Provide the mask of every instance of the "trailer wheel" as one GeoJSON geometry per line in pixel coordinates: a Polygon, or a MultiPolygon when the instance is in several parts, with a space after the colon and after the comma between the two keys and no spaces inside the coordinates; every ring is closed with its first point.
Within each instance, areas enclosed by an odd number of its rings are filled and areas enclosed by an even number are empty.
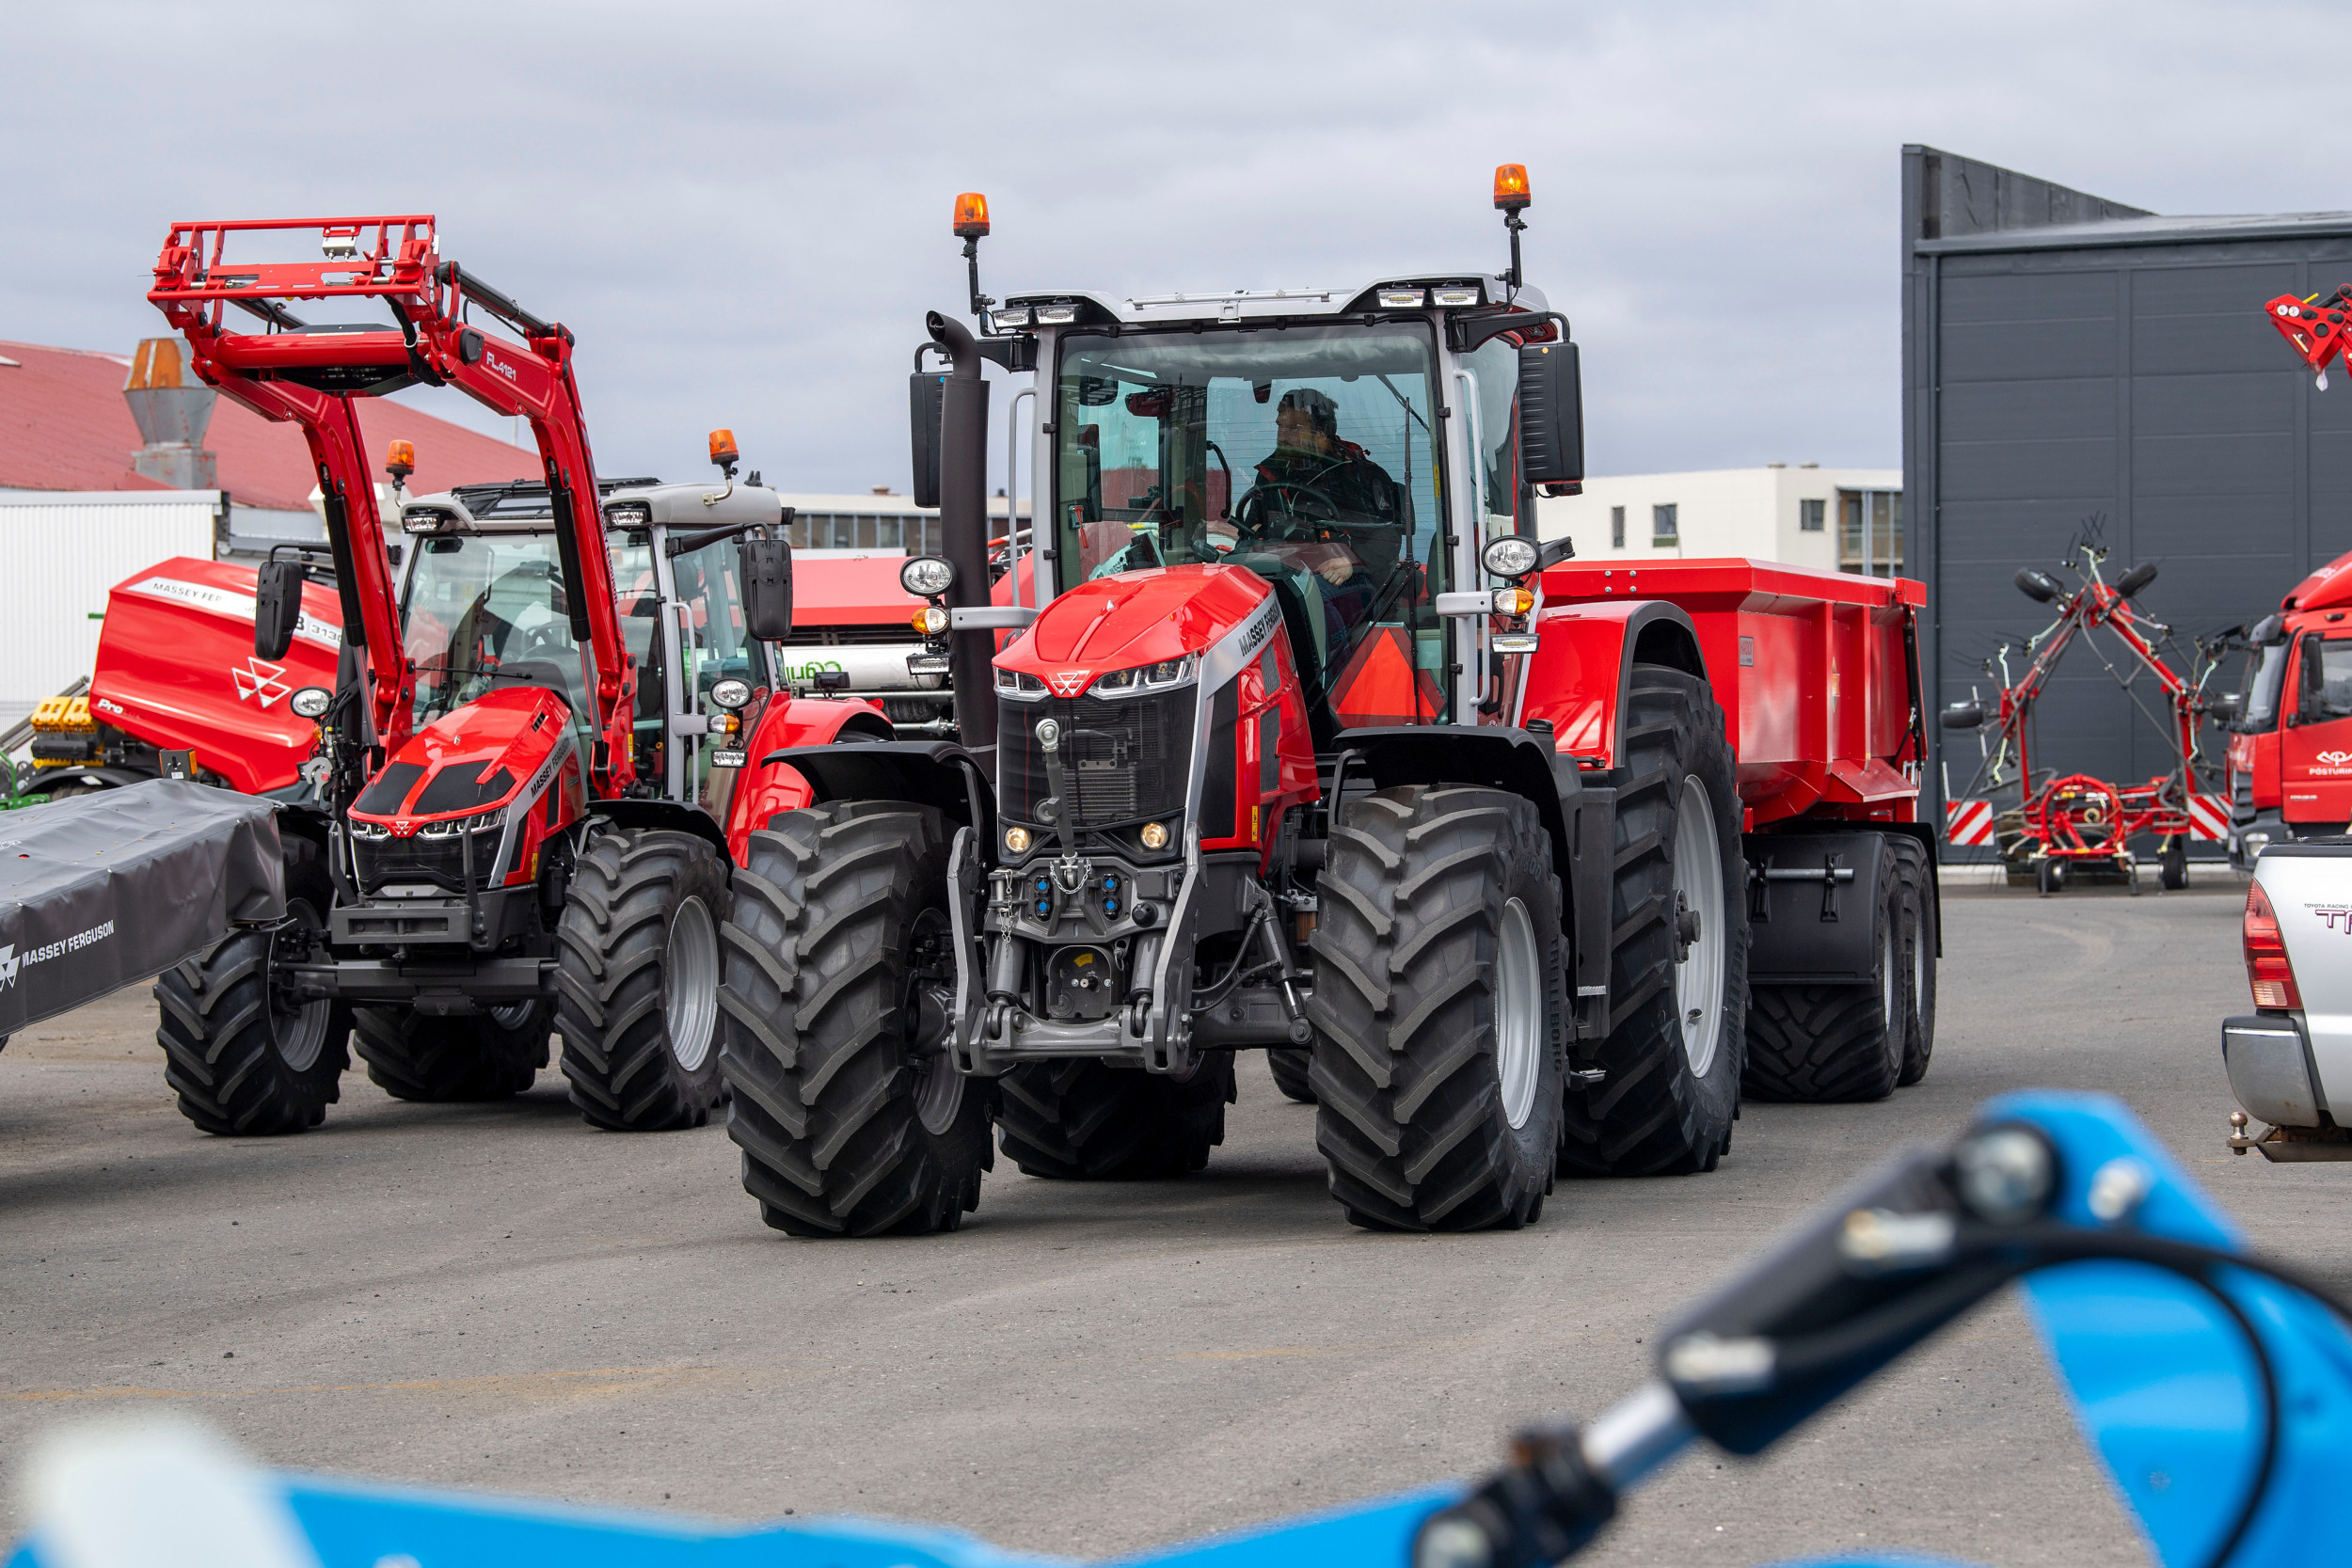
{"type": "Polygon", "coordinates": [[[276,934],[242,929],[159,976],[152,992],[159,1006],[158,1041],[166,1053],[166,1077],[184,1116],[202,1131],[220,1135],[266,1135],[299,1132],[319,1124],[340,1095],[340,1077],[349,1065],[350,1013],[332,1000],[299,1002],[287,995],[280,962],[309,950],[324,924],[332,891],[314,844],[289,837],[286,871],[288,928],[276,934]]]}
{"type": "Polygon", "coordinates": [[[837,802],[778,814],[750,837],[746,860],[736,873],[733,914],[722,931],[721,1069],[731,1094],[727,1132],[743,1151],[743,1183],[771,1227],[803,1238],[953,1231],[977,1204],[982,1172],[990,1166],[990,1085],[957,1074],[947,1052],[956,959],[946,905],[948,827],[938,809],[898,801],[837,802]]]}
{"type": "Polygon", "coordinates": [[[2189,885],[2188,863],[2185,836],[2175,835],[2164,844],[2159,854],[2160,887],[2166,891],[2184,891],[2189,885]]]}
{"type": "Polygon", "coordinates": [[[1664,667],[1638,664],[1633,671],[1614,825],[1615,871],[1611,901],[1610,1029],[1594,1065],[1607,1075],[1596,1085],[1567,1090],[1559,1165],[1563,1173],[1627,1176],[1711,1171],[1724,1152],[1738,1108],[1748,999],[1745,866],[1740,850],[1741,808],[1722,710],[1704,681],[1664,667]]]}
{"type": "Polygon", "coordinates": [[[1558,886],[1549,840],[1533,802],[1499,789],[1440,786],[1386,788],[1349,802],[1330,836],[1327,863],[1318,882],[1322,912],[1311,940],[1317,981],[1310,1002],[1318,1144],[1327,1162],[1331,1191],[1355,1225],[1410,1231],[1515,1228],[1537,1218],[1552,1180],[1568,1020],[1558,886]]]}
{"type": "Polygon", "coordinates": [[[1266,1055],[1270,1072],[1279,1090],[1291,1101],[1303,1103],[1313,1103],[1316,1098],[1310,1077],[1312,1049],[1273,1047],[1267,1049],[1266,1055]]]}
{"type": "Polygon", "coordinates": [[[1002,1151],[1025,1174],[1044,1179],[1147,1180],[1176,1177],[1205,1168],[1212,1148],[1224,1141],[1224,1107],[1237,1097],[1232,1051],[1204,1052],[1187,1077],[1149,1073],[1083,1058],[1017,1065],[1001,1076],[997,1123],[1002,1151]]]}
{"type": "Polygon", "coordinates": [[[548,1064],[551,1008],[545,1001],[521,1001],[467,1016],[426,1015],[403,1006],[355,1007],[355,1049],[367,1065],[369,1079],[395,1098],[419,1102],[474,1102],[508,1098],[532,1086],[538,1069],[548,1064]]]}
{"type": "Polygon", "coordinates": [[[1888,835],[1902,890],[1904,936],[1909,967],[1905,1037],[1898,1086],[1909,1086],[1925,1079],[1932,1052],[1935,1022],[1938,953],[1937,904],[1931,882],[1936,868],[1924,847],[1908,835],[1888,835]]]}
{"type": "Polygon", "coordinates": [[[1867,985],[1756,985],[1750,1001],[1745,1092],[1758,1100],[1819,1103],[1878,1101],[1889,1096],[1901,1079],[1907,1060],[1911,986],[1905,894],[1899,871],[1889,868],[1872,912],[1873,966],[1867,985]]]}
{"type": "Polygon", "coordinates": [[[560,1061],[574,1103],[590,1124],[614,1131],[659,1131],[702,1126],[722,1093],[716,1037],[721,960],[719,931],[729,911],[726,871],[714,847],[695,834],[672,831],[601,832],[578,858],[559,927],[554,1025],[564,1040],[560,1061]]]}

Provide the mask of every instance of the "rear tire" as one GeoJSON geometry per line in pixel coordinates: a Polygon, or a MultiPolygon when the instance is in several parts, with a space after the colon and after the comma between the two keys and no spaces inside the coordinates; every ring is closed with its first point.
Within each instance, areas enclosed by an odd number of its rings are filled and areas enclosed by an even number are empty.
{"type": "Polygon", "coordinates": [[[1914,837],[1890,835],[1890,847],[1897,856],[1897,871],[1901,882],[1908,974],[1906,1028],[1901,1066],[1897,1082],[1899,1087],[1918,1084],[1927,1074],[1932,1052],[1935,1022],[1939,937],[1933,882],[1937,871],[1927,850],[1914,837]]]}
{"type": "Polygon", "coordinates": [[[340,1097],[340,1077],[349,1064],[350,1011],[327,999],[294,1006],[273,977],[273,966],[310,949],[311,941],[294,933],[322,933],[332,893],[316,845],[290,836],[286,842],[287,911],[294,929],[278,936],[242,929],[159,976],[152,992],[159,1006],[158,1041],[166,1053],[166,1078],[184,1116],[202,1131],[226,1137],[297,1132],[323,1121],[326,1107],[340,1097]]]}
{"type": "Polygon", "coordinates": [[[1817,1103],[1879,1101],[1890,1096],[1904,1071],[1909,1014],[1904,892],[1897,856],[1890,851],[1881,874],[1872,928],[1873,965],[1869,983],[1839,985],[1762,985],[1756,987],[1750,1005],[1745,1090],[1758,1100],[1817,1103]]]}
{"type": "Polygon", "coordinates": [[[1563,1173],[1632,1176],[1712,1171],[1726,1149],[1739,1106],[1749,998],[1745,865],[1740,850],[1741,806],[1722,710],[1704,680],[1646,663],[1633,669],[1614,820],[1614,883],[1611,897],[1610,1030],[1592,1064],[1607,1073],[1598,1085],[1567,1089],[1559,1165],[1563,1173]],[[1685,944],[1679,917],[1697,913],[1696,938],[1685,944]]]}
{"type": "Polygon", "coordinates": [[[590,1124],[613,1131],[661,1131],[702,1126],[722,1093],[717,1036],[721,928],[730,910],[725,868],[712,845],[694,834],[673,831],[601,832],[578,858],[558,930],[555,1025],[564,1041],[560,1062],[573,1101],[590,1124]]]}
{"type": "Polygon", "coordinates": [[[396,1006],[362,1006],[354,1009],[354,1046],[367,1066],[369,1079],[394,1098],[420,1102],[476,1102],[508,1098],[532,1086],[538,1069],[548,1064],[552,1007],[544,1001],[527,1001],[469,1016],[433,1016],[396,1006]]]}
{"type": "Polygon", "coordinates": [[[1095,1059],[1080,1058],[1018,1065],[1001,1076],[997,1124],[1002,1150],[1025,1175],[1066,1180],[1152,1180],[1177,1177],[1205,1168],[1212,1148],[1223,1141],[1225,1106],[1237,1097],[1232,1051],[1205,1052],[1186,1079],[1114,1067],[1095,1059]]]}
{"type": "Polygon", "coordinates": [[[953,1231],[978,1201],[981,1175],[993,1162],[989,1139],[990,1085],[957,1074],[947,1050],[956,962],[946,908],[949,831],[940,811],[901,801],[842,802],[780,813],[750,838],[747,858],[736,874],[733,916],[722,931],[721,1069],[731,1092],[728,1134],[743,1150],[743,1182],[771,1227],[807,1238],[953,1231]]]}
{"type": "Polygon", "coordinates": [[[1311,1075],[1318,1104],[1317,1141],[1328,1165],[1330,1189],[1353,1224],[1401,1231],[1516,1228],[1536,1218],[1552,1183],[1568,1025],[1559,891],[1549,840],[1533,802],[1496,789],[1438,785],[1388,788],[1348,802],[1331,836],[1312,939],[1316,982],[1307,1011],[1315,1030],[1311,1075]]]}
{"type": "Polygon", "coordinates": [[[1277,1048],[1266,1050],[1267,1064],[1277,1087],[1289,1100],[1303,1103],[1314,1103],[1316,1097],[1310,1080],[1312,1053],[1311,1048],[1277,1048]]]}

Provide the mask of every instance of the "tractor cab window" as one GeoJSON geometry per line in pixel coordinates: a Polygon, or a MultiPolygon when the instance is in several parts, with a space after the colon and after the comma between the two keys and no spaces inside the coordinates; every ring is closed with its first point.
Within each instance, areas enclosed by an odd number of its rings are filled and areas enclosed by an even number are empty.
{"type": "MultiPolygon", "coordinates": [[[[749,636],[743,613],[737,546],[730,539],[676,556],[671,564],[680,620],[681,689],[688,711],[708,713],[707,692],[718,680],[734,675],[758,688],[771,684],[759,645],[749,636]]],[[[633,724],[640,777],[661,779],[666,768],[667,650],[659,635],[660,606],[650,543],[641,535],[615,535],[611,555],[624,640],[639,674],[633,724]]],[[[713,781],[706,746],[689,736],[691,782],[699,800],[707,794],[713,781]]],[[[720,782],[731,781],[732,771],[721,770],[720,782]]],[[[702,802],[723,811],[723,800],[702,802]]]]}
{"type": "Polygon", "coordinates": [[[404,598],[404,646],[417,672],[414,722],[421,728],[500,687],[533,686],[552,690],[571,707],[575,726],[585,742],[592,723],[587,694],[592,685],[584,654],[570,634],[565,586],[552,535],[542,533],[439,534],[421,538],[404,598]]]}
{"type": "Polygon", "coordinates": [[[2282,642],[2257,649],[2255,659],[2249,663],[2238,718],[2234,726],[2240,733],[2265,734],[2278,728],[2280,702],[2288,661],[2289,644],[2282,642]]]}
{"type": "MultiPolygon", "coordinates": [[[[1518,531],[1522,501],[1515,422],[1519,365],[1517,342],[1507,337],[1488,341],[1461,362],[1474,387],[1476,418],[1465,433],[1475,444],[1478,459],[1478,499],[1481,505],[1481,542],[1518,531]]],[[[1531,508],[1526,531],[1534,532],[1531,508]]]]}
{"type": "Polygon", "coordinates": [[[1339,726],[1434,721],[1443,715],[1446,634],[1433,597],[1449,586],[1433,415],[1434,341],[1425,327],[1399,326],[1229,329],[1065,339],[1057,383],[1055,503],[1061,586],[1136,569],[1190,564],[1243,565],[1269,580],[1282,605],[1295,661],[1320,735],[1339,726]]]}
{"type": "Polygon", "coordinates": [[[2306,723],[2352,717],[2352,639],[2324,638],[2316,634],[2308,634],[2302,639],[2301,690],[2297,713],[2299,721],[2306,723]]]}

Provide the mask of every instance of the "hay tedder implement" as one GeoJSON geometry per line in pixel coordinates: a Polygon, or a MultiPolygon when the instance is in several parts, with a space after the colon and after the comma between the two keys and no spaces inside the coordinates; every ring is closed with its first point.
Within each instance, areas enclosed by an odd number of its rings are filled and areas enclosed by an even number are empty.
{"type": "Polygon", "coordinates": [[[1975,694],[1942,710],[1942,727],[1979,734],[1981,762],[1963,790],[1946,789],[1947,837],[1956,847],[1995,846],[2015,884],[2031,880],[2044,896],[2062,888],[2071,872],[2104,872],[2138,892],[2138,861],[2131,841],[2148,835],[2158,839],[2159,883],[2169,891],[2186,887],[2188,841],[2219,841],[2227,834],[2228,803],[2204,786],[2198,749],[2197,721],[2212,706],[2204,692],[2223,648],[2198,641],[2185,678],[2163,656],[2173,631],[2132,602],[2156,579],[2157,565],[2142,562],[2109,586],[2100,573],[2108,550],[2091,543],[2077,543],[2061,564],[2081,579],[2074,591],[2039,568],[2020,569],[2015,583],[2030,599],[2058,606],[2058,619],[2021,643],[2004,642],[1983,665],[2003,683],[1994,706],[1975,694]],[[2034,768],[2034,711],[2063,657],[2076,644],[2088,646],[2173,746],[2173,766],[2141,784],[2119,784],[2083,773],[2061,774],[2034,768]],[[2168,711],[2160,716],[2142,703],[2135,686],[2143,671],[2160,686],[2168,711]],[[2100,650],[2091,634],[2104,628],[2125,651],[2121,664],[2100,650]],[[2011,676],[2011,653],[2029,656],[2024,673],[2011,676]]]}

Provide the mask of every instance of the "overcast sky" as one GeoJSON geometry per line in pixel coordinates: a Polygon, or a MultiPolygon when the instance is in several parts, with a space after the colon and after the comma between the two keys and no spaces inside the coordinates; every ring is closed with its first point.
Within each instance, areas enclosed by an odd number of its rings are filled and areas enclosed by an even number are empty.
{"type": "MultiPolygon", "coordinates": [[[[0,338],[120,352],[162,326],[142,292],[171,219],[435,212],[446,254],[574,332],[600,471],[691,477],[708,426],[732,425],[750,463],[789,491],[907,488],[906,374],[926,309],[962,309],[962,269],[947,221],[958,190],[986,191],[996,227],[982,250],[984,285],[1136,291],[1364,282],[1402,268],[1499,268],[1505,253],[1487,191],[1495,163],[1524,162],[1534,188],[1526,265],[1583,342],[1590,466],[1598,474],[1792,462],[1899,465],[1899,149],[1921,141],[2166,214],[2346,208],[2340,10],[2319,7],[2183,5],[670,5],[130,6],[9,6],[0,96],[0,338]]],[[[444,390],[425,405],[501,433],[444,390]]]]}

